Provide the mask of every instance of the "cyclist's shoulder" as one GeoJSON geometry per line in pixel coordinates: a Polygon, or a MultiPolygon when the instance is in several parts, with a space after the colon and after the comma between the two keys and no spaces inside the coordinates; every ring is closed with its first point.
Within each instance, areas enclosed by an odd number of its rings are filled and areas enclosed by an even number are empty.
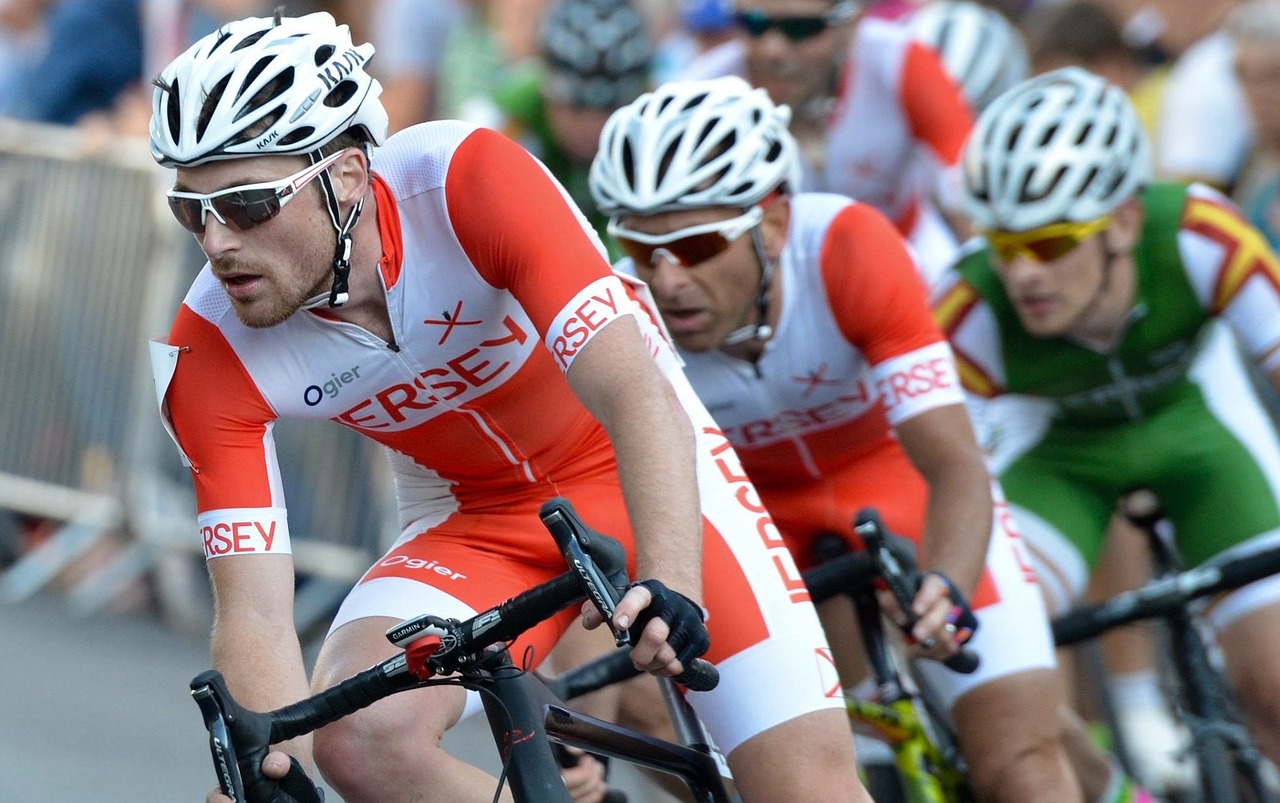
{"type": "Polygon", "coordinates": [[[437,188],[444,183],[450,165],[460,151],[485,138],[492,130],[468,121],[458,120],[434,120],[413,125],[398,131],[370,153],[372,170],[384,178],[397,200],[437,188]]]}

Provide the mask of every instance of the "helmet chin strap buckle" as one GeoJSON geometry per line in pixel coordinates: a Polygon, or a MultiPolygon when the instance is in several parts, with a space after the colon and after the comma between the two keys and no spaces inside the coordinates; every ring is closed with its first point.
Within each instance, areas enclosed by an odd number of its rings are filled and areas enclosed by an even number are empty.
{"type": "Polygon", "coordinates": [[[345,304],[349,299],[349,277],[351,266],[350,259],[352,248],[352,239],[349,233],[343,232],[338,239],[337,252],[335,256],[333,267],[334,277],[328,301],[329,307],[336,308],[345,304]]]}

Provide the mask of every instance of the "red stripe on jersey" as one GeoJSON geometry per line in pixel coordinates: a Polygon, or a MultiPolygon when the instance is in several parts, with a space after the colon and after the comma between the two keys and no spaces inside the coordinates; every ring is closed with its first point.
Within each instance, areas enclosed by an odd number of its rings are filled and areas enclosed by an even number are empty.
{"type": "Polygon", "coordinates": [[[1220,314],[1234,299],[1250,278],[1257,276],[1269,284],[1280,294],[1280,261],[1259,232],[1241,217],[1235,208],[1206,198],[1189,197],[1183,215],[1183,228],[1209,238],[1223,247],[1224,254],[1210,303],[1210,313],[1220,314]]]}
{"type": "Polygon", "coordinates": [[[974,115],[960,87],[948,73],[937,53],[919,42],[913,42],[907,47],[904,59],[901,91],[901,104],[906,114],[909,125],[917,140],[926,144],[943,164],[949,166],[958,163],[965,142],[974,123],[974,115]]]}
{"type": "Polygon", "coordinates": [[[877,365],[887,360],[943,340],[927,301],[927,292],[913,259],[900,234],[888,219],[869,205],[854,202],[837,214],[830,225],[821,251],[820,262],[824,284],[837,324],[847,340],[864,354],[871,365],[877,365]]]}
{"type": "Polygon", "coordinates": [[[192,463],[198,510],[283,506],[283,501],[272,497],[269,462],[264,443],[268,425],[276,416],[221,331],[212,323],[183,305],[177,314],[168,342],[181,350],[167,397],[168,409],[179,444],[192,463]]]}
{"type": "Polygon", "coordinates": [[[382,274],[386,288],[390,289],[396,284],[401,274],[403,259],[403,241],[398,208],[391,190],[380,176],[375,175],[371,178],[378,217],[378,225],[383,254],[379,262],[379,268],[382,274]]]}

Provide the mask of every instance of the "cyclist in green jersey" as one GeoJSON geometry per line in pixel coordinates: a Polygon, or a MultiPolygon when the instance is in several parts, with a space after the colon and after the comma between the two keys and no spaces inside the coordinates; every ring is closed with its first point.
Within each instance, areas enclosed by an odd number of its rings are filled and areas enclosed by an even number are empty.
{"type": "MultiPolygon", "coordinates": [[[[1207,186],[1152,182],[1148,143],[1137,114],[1120,89],[1077,67],[1044,74],[1005,93],[983,112],[964,153],[964,203],[982,236],[969,243],[936,292],[936,315],[952,342],[962,381],[973,396],[999,400],[998,426],[990,433],[993,462],[1037,565],[1051,610],[1062,611],[1080,597],[1099,553],[1103,531],[1119,497],[1136,487],[1157,492],[1174,526],[1181,556],[1190,567],[1222,552],[1245,552],[1280,539],[1280,442],[1251,384],[1242,355],[1250,357],[1270,383],[1280,389],[1280,262],[1263,238],[1224,197],[1207,186]]],[[[1280,578],[1270,578],[1218,599],[1208,613],[1258,742],[1274,762],[1280,756],[1280,578]]]]}

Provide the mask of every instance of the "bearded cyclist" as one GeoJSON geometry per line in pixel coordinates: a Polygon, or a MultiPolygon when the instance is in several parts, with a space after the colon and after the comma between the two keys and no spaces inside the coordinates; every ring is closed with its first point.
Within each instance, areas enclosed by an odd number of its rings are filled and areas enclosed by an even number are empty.
{"type": "MultiPolygon", "coordinates": [[[[563,562],[536,513],[546,498],[566,495],[593,526],[621,539],[645,583],[631,588],[618,605],[615,625],[643,624],[632,658],[641,669],[671,676],[698,653],[723,666],[719,688],[690,698],[726,754],[745,801],[865,801],[839,700],[829,698],[814,655],[828,649],[812,606],[789,592],[798,575],[766,515],[737,501],[755,494],[682,375],[634,286],[611,272],[598,243],[560,187],[524,149],[494,131],[445,120],[410,127],[387,139],[379,85],[365,70],[374,48],[358,44],[325,12],[297,18],[249,18],[229,23],[174,60],[156,81],[151,130],[152,155],[177,172],[168,205],[210,258],[181,305],[168,338],[152,348],[163,418],[191,469],[207,563],[216,598],[211,657],[238,698],[259,711],[276,708],[340,681],[394,653],[384,634],[393,623],[425,612],[463,620],[563,571],[563,562]],[[294,581],[287,515],[271,433],[278,417],[332,420],[385,445],[395,478],[402,534],[344,599],[307,680],[292,612],[294,581]],[[700,605],[710,611],[710,648],[700,605]],[[704,548],[715,570],[703,572],[704,548]]],[[[256,801],[317,800],[306,775],[313,764],[346,801],[490,801],[496,781],[444,751],[439,739],[463,714],[466,695],[459,687],[436,687],[398,696],[278,748],[270,772],[295,759],[284,786],[256,801]]],[[[539,662],[573,623],[569,611],[531,631],[512,648],[539,662]]]]}

